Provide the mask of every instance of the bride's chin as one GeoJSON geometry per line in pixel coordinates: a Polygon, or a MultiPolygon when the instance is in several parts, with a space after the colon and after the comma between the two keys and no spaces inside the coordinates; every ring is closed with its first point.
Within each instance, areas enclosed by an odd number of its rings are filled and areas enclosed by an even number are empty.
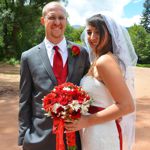
{"type": "Polygon", "coordinates": [[[94,45],[90,45],[90,46],[94,51],[96,48],[96,46],[94,45]]]}

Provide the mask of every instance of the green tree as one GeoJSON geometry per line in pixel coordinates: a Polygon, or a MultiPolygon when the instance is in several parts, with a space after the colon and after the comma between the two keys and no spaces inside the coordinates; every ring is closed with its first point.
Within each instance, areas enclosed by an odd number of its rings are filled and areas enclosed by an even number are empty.
{"type": "Polygon", "coordinates": [[[135,49],[138,55],[138,63],[144,64],[142,63],[150,64],[150,34],[146,32],[145,28],[143,26],[139,25],[135,25],[133,26],[128,29],[129,31],[129,33],[131,37],[131,39],[133,43],[135,49]]]}
{"type": "Polygon", "coordinates": [[[144,9],[141,21],[141,25],[145,28],[148,33],[150,33],[150,0],[145,0],[144,5],[144,9]]]}
{"type": "Polygon", "coordinates": [[[80,39],[81,33],[83,32],[84,28],[85,27],[80,26],[82,27],[76,28],[72,26],[68,23],[65,34],[66,38],[71,41],[77,42],[81,42],[80,39]]]}
{"type": "Polygon", "coordinates": [[[42,8],[45,4],[54,0],[5,0],[1,0],[0,3],[0,23],[1,21],[0,28],[0,59],[4,58],[9,58],[14,57],[18,59],[19,59],[22,52],[37,44],[41,41],[42,41],[44,34],[44,29],[40,24],[40,19],[42,8]]]}

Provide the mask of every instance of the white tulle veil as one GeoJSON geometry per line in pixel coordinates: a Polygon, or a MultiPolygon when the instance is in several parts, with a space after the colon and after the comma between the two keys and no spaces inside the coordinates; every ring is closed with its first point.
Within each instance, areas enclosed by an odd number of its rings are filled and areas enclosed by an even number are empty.
{"type": "MultiPolygon", "coordinates": [[[[134,102],[135,104],[135,100],[134,81],[134,74],[133,70],[135,65],[136,67],[137,60],[137,56],[136,54],[129,35],[127,29],[120,25],[110,17],[111,16],[101,14],[101,15],[105,22],[109,32],[110,32],[112,39],[113,50],[113,54],[118,58],[118,61],[122,70],[123,71],[125,80],[131,93],[133,97],[134,102]]],[[[132,150],[133,142],[134,144],[135,134],[135,113],[136,112],[132,113],[123,117],[122,118],[121,124],[123,135],[123,150],[132,150]]],[[[81,40],[82,40],[84,45],[85,45],[90,57],[91,63],[95,58],[95,56],[90,47],[87,40],[87,36],[86,29],[85,29],[81,36],[81,40]]]]}

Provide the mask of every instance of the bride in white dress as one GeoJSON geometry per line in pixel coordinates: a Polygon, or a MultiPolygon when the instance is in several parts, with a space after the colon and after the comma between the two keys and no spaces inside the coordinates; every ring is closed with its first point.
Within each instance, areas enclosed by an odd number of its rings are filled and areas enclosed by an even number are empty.
{"type": "Polygon", "coordinates": [[[92,63],[91,67],[88,73],[81,81],[81,85],[86,92],[90,95],[93,100],[88,114],[82,116],[79,120],[71,122],[66,124],[67,131],[75,131],[80,130],[81,141],[82,145],[82,150],[131,150],[132,144],[127,141],[133,139],[134,135],[134,113],[133,113],[135,109],[133,92],[133,78],[130,67],[136,65],[137,58],[129,36],[125,28],[122,27],[115,22],[109,17],[103,15],[97,14],[87,19],[87,23],[86,28],[82,36],[87,47],[89,52],[92,63]],[[120,127],[119,120],[122,117],[122,125],[120,127]],[[127,114],[132,113],[132,116],[127,114]],[[121,116],[127,115],[125,117],[121,116]]]}

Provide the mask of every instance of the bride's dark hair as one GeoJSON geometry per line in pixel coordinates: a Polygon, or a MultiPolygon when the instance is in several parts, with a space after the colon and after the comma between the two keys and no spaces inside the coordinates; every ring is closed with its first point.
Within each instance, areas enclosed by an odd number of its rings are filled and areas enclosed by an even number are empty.
{"type": "MultiPolygon", "coordinates": [[[[113,54],[113,51],[112,38],[110,33],[103,18],[101,14],[98,14],[94,15],[86,20],[86,24],[96,28],[97,32],[98,30],[99,36],[99,41],[95,50],[94,48],[93,50],[96,55],[96,57],[91,66],[89,70],[90,74],[93,70],[93,66],[95,66],[95,63],[98,58],[102,55],[107,54],[105,53],[112,52],[113,54]]],[[[124,62],[119,58],[115,57],[117,61],[121,63],[123,68],[124,68],[125,71],[126,69],[124,62]]]]}
{"type": "Polygon", "coordinates": [[[96,28],[97,32],[98,31],[100,39],[99,37],[99,41],[98,44],[95,50],[94,51],[97,57],[101,56],[101,55],[105,54],[110,51],[113,52],[112,43],[111,35],[110,34],[104,21],[101,15],[100,14],[96,14],[98,15],[95,15],[91,17],[86,20],[86,24],[96,28]],[[103,42],[105,38],[107,38],[105,42],[104,44],[103,42]],[[107,37],[105,36],[108,35],[107,37]]]}

